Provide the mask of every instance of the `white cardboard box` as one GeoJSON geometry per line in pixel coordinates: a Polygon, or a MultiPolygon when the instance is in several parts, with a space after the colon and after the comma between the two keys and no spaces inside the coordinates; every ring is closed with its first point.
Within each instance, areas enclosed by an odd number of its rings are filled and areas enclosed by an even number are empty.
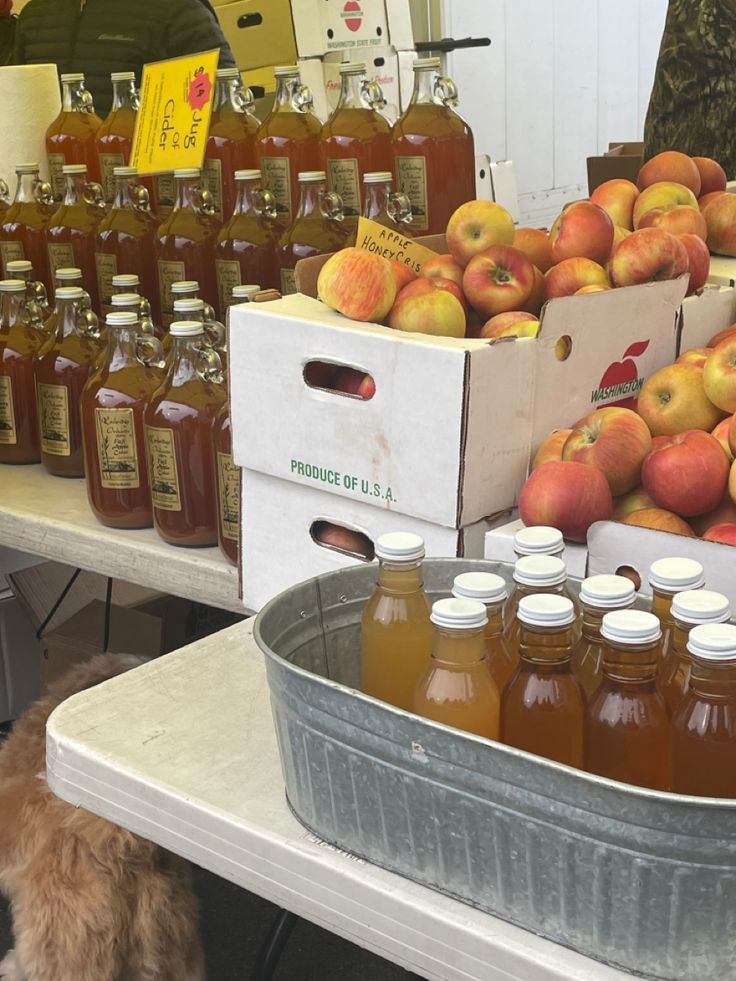
{"type": "MultiPolygon", "coordinates": [[[[517,518],[512,521],[498,526],[488,531],[485,540],[484,557],[489,560],[505,562],[514,565],[517,557],[514,551],[514,538],[517,532],[525,527],[521,519],[517,518]]],[[[570,576],[577,578],[585,578],[588,558],[588,551],[586,546],[579,543],[565,542],[565,549],[562,556],[567,566],[567,571],[570,576]]]]}
{"type": "Polygon", "coordinates": [[[709,276],[708,278],[709,282],[726,286],[736,286],[736,258],[732,257],[716,255],[711,255],[709,276]]]}
{"type": "Polygon", "coordinates": [[[701,293],[684,298],[682,309],[678,354],[691,348],[704,347],[712,336],[736,321],[736,289],[732,286],[708,284],[701,293]]]}
{"type": "MultiPolygon", "coordinates": [[[[317,4],[301,0],[292,0],[292,12],[298,53],[300,58],[316,57],[337,50],[349,50],[362,53],[374,48],[390,45],[397,49],[413,49],[414,41],[408,0],[322,0],[317,4]]],[[[354,60],[359,60],[356,53],[354,60]]]]}

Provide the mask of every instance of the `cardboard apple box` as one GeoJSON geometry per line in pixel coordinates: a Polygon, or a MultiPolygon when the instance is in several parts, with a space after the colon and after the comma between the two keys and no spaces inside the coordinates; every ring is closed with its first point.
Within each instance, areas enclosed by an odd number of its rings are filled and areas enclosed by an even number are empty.
{"type": "Polygon", "coordinates": [[[710,266],[708,281],[717,285],[732,286],[736,286],[736,257],[723,256],[717,255],[711,255],[710,266]]]}
{"type": "Polygon", "coordinates": [[[736,289],[732,286],[726,286],[708,283],[700,293],[687,297],[683,300],[678,343],[678,355],[691,348],[704,347],[712,336],[736,321],[736,289]]]}
{"type": "Polygon", "coordinates": [[[300,58],[318,57],[335,50],[350,51],[352,60],[358,60],[364,51],[367,57],[374,48],[391,45],[394,49],[409,50],[415,48],[408,0],[321,0],[318,5],[299,0],[291,5],[298,54],[300,58]]]}

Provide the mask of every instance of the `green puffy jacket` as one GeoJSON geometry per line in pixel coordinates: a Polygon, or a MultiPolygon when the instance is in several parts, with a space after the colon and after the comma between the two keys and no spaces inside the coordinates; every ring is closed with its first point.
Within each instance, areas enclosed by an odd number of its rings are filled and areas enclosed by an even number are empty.
{"type": "Polygon", "coordinates": [[[59,72],[83,72],[98,114],[104,117],[111,107],[112,95],[110,72],[134,70],[140,83],[142,66],[146,63],[220,47],[220,67],[233,67],[235,61],[208,0],[70,0],[30,0],[17,20],[14,59],[15,64],[56,63],[59,72]]]}

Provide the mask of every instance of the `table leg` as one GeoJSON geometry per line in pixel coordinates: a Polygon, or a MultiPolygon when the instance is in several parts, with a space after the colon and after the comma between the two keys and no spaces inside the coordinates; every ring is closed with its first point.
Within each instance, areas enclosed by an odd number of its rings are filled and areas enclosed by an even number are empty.
{"type": "Polygon", "coordinates": [[[281,956],[298,919],[297,915],[286,910],[280,910],[275,919],[257,957],[252,974],[252,981],[271,981],[281,956]]]}

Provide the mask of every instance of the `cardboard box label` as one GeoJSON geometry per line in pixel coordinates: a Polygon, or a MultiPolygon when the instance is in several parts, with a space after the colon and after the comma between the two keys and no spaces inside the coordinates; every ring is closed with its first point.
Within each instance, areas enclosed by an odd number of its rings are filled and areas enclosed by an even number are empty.
{"type": "Polygon", "coordinates": [[[231,454],[217,452],[217,463],[220,526],[223,538],[234,541],[239,541],[240,513],[240,469],[234,464],[231,454]]]}
{"type": "Polygon", "coordinates": [[[40,438],[42,451],[50,455],[67,457],[71,455],[70,436],[69,403],[69,396],[67,387],[62,385],[38,384],[40,438]]]}
{"type": "Polygon", "coordinates": [[[154,506],[166,511],[181,511],[181,504],[174,436],[173,430],[146,426],[145,431],[152,502],[154,506]]]}
{"type": "Polygon", "coordinates": [[[347,492],[347,496],[362,497],[369,499],[374,504],[396,505],[397,501],[391,486],[382,487],[380,483],[371,480],[365,477],[342,471],[340,469],[302,460],[292,457],[290,463],[290,473],[297,478],[302,478],[317,485],[322,485],[322,489],[329,491],[347,492]]]}
{"type": "Polygon", "coordinates": [[[12,387],[12,382],[10,378],[6,376],[0,376],[0,444],[7,445],[14,445],[17,441],[17,435],[15,422],[12,387]]]}
{"type": "Polygon", "coordinates": [[[409,238],[377,222],[361,216],[359,219],[356,240],[356,247],[400,262],[409,266],[417,273],[422,269],[422,265],[437,254],[433,251],[409,238]]]}
{"type": "Polygon", "coordinates": [[[416,231],[426,231],[429,226],[429,212],[426,161],[425,156],[396,156],[396,165],[397,183],[400,191],[407,195],[411,204],[412,212],[412,229],[416,231]]]}
{"type": "Polygon", "coordinates": [[[102,487],[108,489],[132,489],[140,487],[140,475],[136,441],[133,408],[95,408],[95,426],[99,460],[100,479],[102,487]]]}

